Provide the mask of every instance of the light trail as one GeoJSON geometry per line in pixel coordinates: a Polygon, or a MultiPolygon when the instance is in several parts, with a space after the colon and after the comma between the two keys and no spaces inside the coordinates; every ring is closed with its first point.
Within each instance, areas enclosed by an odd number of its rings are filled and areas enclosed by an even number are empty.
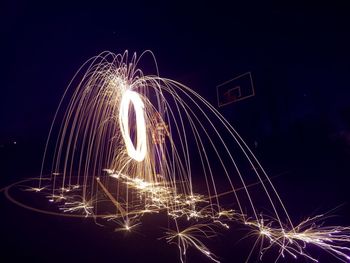
{"type": "MultiPolygon", "coordinates": [[[[350,251],[350,228],[341,226],[328,226],[319,223],[324,216],[309,218],[299,224],[294,224],[271,180],[243,139],[221,114],[201,96],[189,88],[173,80],[160,77],[153,53],[146,51],[138,59],[135,53],[130,59],[127,51],[122,54],[104,52],[86,62],[75,75],[64,94],[54,118],[46,146],[38,185],[29,187],[24,191],[45,195],[48,201],[58,205],[58,211],[48,211],[29,206],[13,197],[11,191],[21,184],[17,183],[2,189],[9,200],[23,207],[42,213],[72,217],[85,217],[116,224],[115,232],[132,232],[142,227],[142,219],[145,214],[167,216],[169,225],[164,238],[168,243],[177,245],[181,262],[186,262],[187,249],[191,246],[216,263],[220,261],[209,249],[204,241],[217,236],[218,231],[231,229],[233,224],[241,224],[247,228],[249,238],[255,238],[249,258],[259,241],[261,259],[272,247],[278,247],[276,261],[288,255],[293,258],[304,257],[315,262],[317,258],[309,253],[308,246],[314,246],[331,254],[341,261],[348,263],[350,251]],[[139,68],[140,59],[150,54],[156,75],[144,75],[139,68]],[[262,209],[273,211],[268,215],[258,214],[262,209]],[[50,176],[42,175],[46,170],[50,176]]],[[[21,182],[26,185],[28,179],[21,182]]]]}
{"type": "Polygon", "coordinates": [[[124,140],[128,155],[132,158],[139,162],[143,161],[146,155],[147,151],[147,142],[146,125],[144,115],[144,105],[138,93],[134,91],[129,90],[125,90],[122,95],[122,98],[120,103],[119,120],[120,130],[124,140]],[[137,142],[136,150],[131,139],[129,129],[129,106],[131,102],[133,104],[136,116],[137,142]]]}

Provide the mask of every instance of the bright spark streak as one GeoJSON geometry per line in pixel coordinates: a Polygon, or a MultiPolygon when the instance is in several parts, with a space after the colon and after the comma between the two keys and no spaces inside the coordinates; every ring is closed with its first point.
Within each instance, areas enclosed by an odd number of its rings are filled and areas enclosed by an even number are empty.
{"type": "MultiPolygon", "coordinates": [[[[130,231],[140,224],[143,215],[150,213],[167,215],[174,229],[167,232],[166,240],[170,243],[176,243],[180,252],[180,260],[184,262],[188,247],[192,246],[213,261],[218,262],[216,258],[205,245],[203,240],[217,235],[214,226],[229,229],[231,222],[244,224],[252,230],[252,234],[260,240],[269,240],[269,245],[262,246],[262,255],[273,246],[280,248],[277,260],[287,254],[295,257],[300,255],[315,261],[314,257],[307,254],[306,244],[314,245],[330,253],[340,260],[349,260],[350,232],[349,227],[327,227],[314,223],[316,218],[306,220],[295,227],[269,177],[243,139],[221,114],[201,96],[181,83],[154,75],[145,76],[137,66],[139,59],[134,55],[129,62],[127,52],[116,55],[107,51],[87,62],[87,72],[79,71],[75,77],[83,75],[77,88],[73,90],[61,121],[55,117],[54,124],[59,126],[57,140],[49,137],[48,142],[55,141],[52,167],[49,174],[53,176],[49,191],[40,185],[27,191],[47,192],[50,202],[61,202],[60,211],[110,220],[119,226],[115,231],[130,231]],[[268,220],[260,218],[256,202],[250,192],[249,185],[240,163],[244,159],[251,167],[251,174],[255,176],[254,186],[259,188],[259,202],[266,204],[266,210],[273,211],[268,220]],[[198,165],[202,185],[197,188],[191,177],[198,165]],[[239,150],[233,153],[231,143],[239,150]],[[135,120],[130,118],[135,115],[135,120]]],[[[67,98],[63,98],[59,107],[65,104],[67,98]]]]}
{"type": "Polygon", "coordinates": [[[40,192],[46,189],[47,189],[46,185],[45,187],[39,187],[41,188],[37,187],[30,187],[24,190],[24,191],[33,192],[40,192]]]}
{"type": "Polygon", "coordinates": [[[63,211],[64,212],[68,212],[70,213],[79,211],[83,211],[86,217],[92,214],[92,212],[93,206],[89,203],[91,202],[67,202],[63,205],[65,206],[59,209],[63,211]]]}
{"type": "Polygon", "coordinates": [[[216,231],[208,224],[198,224],[189,227],[179,232],[173,230],[166,232],[167,236],[165,238],[168,243],[173,243],[177,244],[180,252],[180,256],[181,262],[185,262],[186,255],[188,247],[193,246],[199,250],[203,254],[215,262],[219,263],[220,261],[217,260],[215,255],[209,251],[209,250],[199,238],[199,237],[204,236],[207,238],[211,238],[216,236],[216,231]]]}
{"type": "Polygon", "coordinates": [[[323,218],[323,215],[319,215],[305,220],[292,229],[275,227],[272,225],[276,225],[276,221],[270,221],[263,219],[257,222],[251,221],[246,222],[246,225],[256,228],[261,238],[267,238],[271,244],[261,249],[261,256],[272,247],[276,246],[280,248],[279,256],[285,257],[285,252],[295,258],[299,255],[307,258],[315,262],[319,262],[316,258],[308,254],[306,247],[311,245],[316,246],[337,258],[341,261],[346,262],[350,259],[349,255],[350,251],[349,244],[350,246],[350,227],[330,226],[322,226],[322,224],[317,224],[317,222],[323,218]]]}
{"type": "Polygon", "coordinates": [[[120,101],[119,123],[124,140],[128,155],[135,160],[139,162],[143,161],[146,155],[147,151],[147,142],[146,127],[144,115],[144,104],[140,96],[137,92],[129,90],[125,90],[122,96],[121,103],[120,101]],[[136,149],[133,143],[130,136],[129,125],[129,106],[131,102],[134,107],[136,118],[137,138],[136,149]]]}

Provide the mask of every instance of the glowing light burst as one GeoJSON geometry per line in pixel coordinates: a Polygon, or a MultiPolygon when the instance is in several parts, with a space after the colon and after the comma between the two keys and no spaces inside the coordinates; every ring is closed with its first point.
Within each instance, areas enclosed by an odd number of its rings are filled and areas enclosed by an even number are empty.
{"type": "Polygon", "coordinates": [[[173,231],[166,232],[167,236],[165,238],[169,244],[174,243],[178,245],[180,253],[181,262],[185,262],[186,252],[189,246],[193,246],[206,256],[215,262],[219,262],[214,254],[210,252],[210,251],[204,244],[200,239],[204,237],[207,238],[215,237],[216,233],[215,229],[209,224],[198,224],[187,228],[181,232],[173,231]]]}
{"type": "MultiPolygon", "coordinates": [[[[39,185],[29,188],[29,191],[45,194],[50,202],[57,203],[60,211],[47,213],[56,215],[90,217],[101,223],[105,222],[116,223],[115,232],[125,231],[132,232],[136,228],[141,231],[143,215],[149,214],[153,216],[166,215],[168,220],[164,238],[167,242],[178,246],[181,262],[185,261],[188,247],[193,247],[213,261],[219,262],[219,258],[212,253],[205,243],[207,239],[215,237],[218,231],[230,229],[238,223],[248,228],[249,236],[255,239],[250,256],[260,242],[261,259],[271,247],[277,247],[279,252],[276,256],[276,261],[287,255],[294,257],[301,256],[316,261],[315,257],[308,253],[308,246],[312,245],[328,252],[341,261],[349,261],[350,227],[328,226],[319,223],[323,216],[310,218],[294,226],[276,190],[267,174],[245,142],[231,125],[218,111],[196,92],[176,81],[159,77],[157,65],[152,52],[146,51],[138,59],[135,54],[129,59],[128,52],[116,55],[109,52],[104,52],[86,62],[79,70],[66,90],[55,115],[46,146],[39,185]],[[149,54],[155,66],[155,75],[146,75],[139,69],[140,59],[149,54]],[[267,217],[258,212],[262,208],[273,211],[267,217]],[[48,168],[50,176],[43,176],[48,168]]],[[[10,199],[9,189],[5,189],[6,193],[10,199]]]]}
{"type": "Polygon", "coordinates": [[[128,155],[135,160],[140,162],[144,160],[147,150],[147,142],[146,125],[144,115],[144,105],[141,98],[137,92],[126,89],[122,94],[122,98],[120,103],[119,120],[120,129],[124,140],[128,155]],[[129,129],[129,105],[131,101],[134,106],[136,116],[137,138],[137,143],[136,150],[130,136],[129,129]]]}

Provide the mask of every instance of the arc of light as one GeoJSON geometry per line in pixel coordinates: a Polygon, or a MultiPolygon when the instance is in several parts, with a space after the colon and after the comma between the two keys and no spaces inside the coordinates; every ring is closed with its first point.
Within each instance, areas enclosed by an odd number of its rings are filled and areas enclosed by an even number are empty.
{"type": "Polygon", "coordinates": [[[127,90],[123,93],[120,105],[119,116],[119,123],[122,135],[128,155],[135,160],[139,162],[143,161],[146,155],[147,151],[147,140],[146,127],[144,115],[144,104],[140,96],[136,91],[127,90]],[[129,106],[131,102],[133,105],[136,117],[137,138],[136,149],[133,143],[130,136],[129,125],[129,106]]]}

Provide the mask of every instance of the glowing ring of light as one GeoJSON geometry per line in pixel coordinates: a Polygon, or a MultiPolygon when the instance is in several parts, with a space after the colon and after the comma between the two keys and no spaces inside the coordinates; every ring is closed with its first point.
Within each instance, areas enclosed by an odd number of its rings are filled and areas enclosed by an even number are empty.
{"type": "Polygon", "coordinates": [[[144,114],[144,104],[140,96],[136,91],[127,90],[123,93],[120,105],[119,118],[119,123],[121,131],[125,144],[128,155],[135,160],[139,162],[143,161],[146,155],[147,151],[147,141],[146,128],[144,114]],[[132,103],[133,105],[136,117],[137,138],[136,149],[131,139],[129,129],[129,104],[132,103]]]}

